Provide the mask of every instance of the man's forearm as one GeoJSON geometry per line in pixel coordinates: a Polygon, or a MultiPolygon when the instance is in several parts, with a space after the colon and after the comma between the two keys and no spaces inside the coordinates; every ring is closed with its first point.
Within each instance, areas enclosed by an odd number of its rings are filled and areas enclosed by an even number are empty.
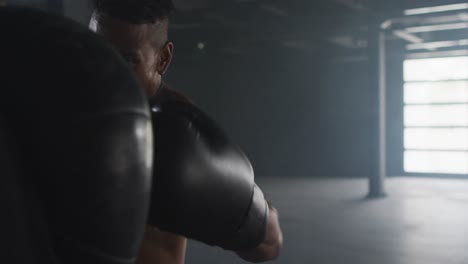
{"type": "Polygon", "coordinates": [[[250,262],[261,262],[268,261],[276,259],[279,255],[282,247],[283,241],[282,231],[280,227],[278,215],[278,211],[273,207],[269,203],[269,214],[265,239],[258,247],[252,250],[235,252],[243,259],[250,262]]]}
{"type": "Polygon", "coordinates": [[[148,225],[145,231],[144,239],[141,246],[139,255],[136,264],[182,264],[185,262],[185,258],[187,239],[181,236],[165,232],[154,228],[148,225]]]}

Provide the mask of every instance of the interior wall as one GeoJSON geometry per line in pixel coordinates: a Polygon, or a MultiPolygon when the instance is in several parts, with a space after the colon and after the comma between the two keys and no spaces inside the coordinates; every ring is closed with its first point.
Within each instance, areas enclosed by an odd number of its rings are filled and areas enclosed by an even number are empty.
{"type": "Polygon", "coordinates": [[[317,151],[319,147],[319,109],[320,105],[319,90],[321,79],[317,63],[299,54],[272,49],[247,55],[219,54],[212,55],[208,52],[191,60],[183,59],[184,55],[177,55],[171,68],[168,81],[173,87],[189,94],[197,104],[217,120],[235,142],[239,143],[253,162],[257,175],[280,176],[298,176],[318,174],[319,166],[317,151]]]}
{"type": "Polygon", "coordinates": [[[37,8],[41,9],[46,10],[48,5],[48,1],[46,0],[6,0],[5,2],[10,5],[26,6],[28,7],[37,8]]]}
{"type": "MultiPolygon", "coordinates": [[[[203,50],[197,49],[193,34],[185,30],[171,32],[171,39],[175,39],[175,57],[166,80],[173,88],[185,92],[203,109],[216,120],[245,151],[252,161],[258,176],[329,176],[366,177],[373,173],[375,166],[375,132],[376,127],[375,112],[375,90],[370,77],[370,63],[368,59],[352,60],[336,60],[335,51],[328,43],[315,52],[307,52],[274,44],[237,51],[221,52],[209,46],[209,34],[203,35],[208,44],[203,50]]],[[[89,15],[89,2],[78,3],[66,0],[64,6],[65,14],[83,23],[89,15]]],[[[401,153],[397,145],[389,145],[389,168],[393,173],[402,161],[390,153],[401,153]]],[[[398,123],[400,114],[397,109],[391,109],[390,113],[396,113],[389,120],[394,128],[398,123]]],[[[389,143],[403,139],[389,138],[389,143]]],[[[391,94],[394,98],[398,100],[398,94],[391,94]]],[[[322,32],[328,31],[325,24],[322,32]]],[[[390,85],[398,87],[398,82],[390,85]]]]}
{"type": "Polygon", "coordinates": [[[91,17],[92,9],[92,5],[90,0],[79,0],[81,1],[73,0],[63,0],[63,7],[64,15],[71,18],[80,23],[84,25],[88,25],[90,17],[91,17]]]}
{"type": "Polygon", "coordinates": [[[250,157],[259,176],[341,176],[352,177],[367,176],[371,173],[373,160],[372,137],[375,122],[372,118],[372,88],[369,84],[368,60],[348,61],[337,61],[332,59],[332,52],[312,53],[297,52],[287,48],[278,47],[253,53],[234,55],[209,54],[209,51],[189,59],[183,54],[176,56],[167,79],[172,86],[189,94],[201,107],[218,121],[235,141],[239,143],[250,157]]]}
{"type": "Polygon", "coordinates": [[[374,133],[376,124],[374,118],[375,109],[372,103],[375,88],[370,85],[368,59],[354,61],[332,62],[323,71],[326,81],[320,88],[321,102],[321,141],[320,149],[321,171],[323,176],[338,176],[367,177],[372,172],[374,159],[373,154],[374,133]]]}

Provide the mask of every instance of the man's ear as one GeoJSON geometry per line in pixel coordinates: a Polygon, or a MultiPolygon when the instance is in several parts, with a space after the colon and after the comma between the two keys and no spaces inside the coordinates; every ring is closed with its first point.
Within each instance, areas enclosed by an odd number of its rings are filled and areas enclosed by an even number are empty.
{"type": "Polygon", "coordinates": [[[157,70],[160,75],[164,75],[168,69],[173,57],[174,44],[171,42],[167,42],[164,46],[160,51],[159,62],[158,60],[157,70]]]}

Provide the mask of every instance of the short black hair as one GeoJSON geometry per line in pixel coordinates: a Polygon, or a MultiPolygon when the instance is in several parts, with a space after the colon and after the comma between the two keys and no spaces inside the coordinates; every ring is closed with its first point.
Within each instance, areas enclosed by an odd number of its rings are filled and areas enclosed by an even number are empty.
{"type": "Polygon", "coordinates": [[[102,14],[133,24],[152,24],[169,18],[174,10],[174,5],[172,0],[93,0],[95,11],[97,15],[102,14]]]}

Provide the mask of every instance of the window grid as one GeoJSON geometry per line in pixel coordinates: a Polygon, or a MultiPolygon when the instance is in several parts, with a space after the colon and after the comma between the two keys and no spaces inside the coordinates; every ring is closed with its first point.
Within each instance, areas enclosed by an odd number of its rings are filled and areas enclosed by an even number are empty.
{"type": "Polygon", "coordinates": [[[420,59],[406,60],[404,64],[404,75],[405,82],[404,95],[404,170],[408,173],[468,174],[468,57],[450,57],[448,58],[420,59]]]}

